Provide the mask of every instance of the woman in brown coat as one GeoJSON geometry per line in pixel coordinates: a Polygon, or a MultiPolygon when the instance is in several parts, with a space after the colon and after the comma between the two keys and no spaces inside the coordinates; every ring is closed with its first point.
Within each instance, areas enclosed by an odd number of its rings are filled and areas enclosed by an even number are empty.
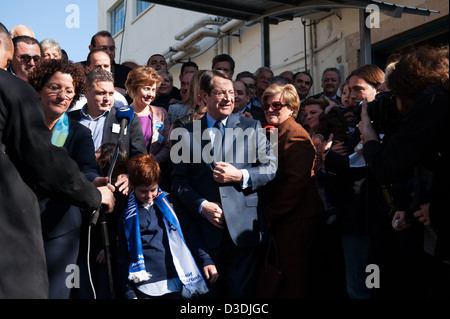
{"type": "Polygon", "coordinates": [[[262,105],[268,125],[276,127],[278,131],[278,156],[279,174],[277,178],[268,185],[264,191],[268,200],[264,207],[264,214],[268,224],[269,230],[275,241],[278,253],[279,267],[284,277],[276,298],[312,298],[312,293],[311,289],[313,268],[317,266],[315,262],[316,249],[320,234],[320,226],[323,222],[323,208],[313,181],[313,167],[315,152],[311,139],[307,131],[295,121],[300,105],[300,100],[293,85],[281,86],[274,84],[265,90],[262,99],[262,105]]]}

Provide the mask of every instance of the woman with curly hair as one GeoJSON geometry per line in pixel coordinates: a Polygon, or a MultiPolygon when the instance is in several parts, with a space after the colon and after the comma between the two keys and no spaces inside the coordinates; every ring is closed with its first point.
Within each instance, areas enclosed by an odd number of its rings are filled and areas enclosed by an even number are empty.
{"type": "MultiPolygon", "coordinates": [[[[359,126],[364,143],[364,157],[369,167],[380,182],[386,185],[405,180],[417,180],[421,171],[421,183],[425,172],[432,177],[426,190],[420,190],[420,199],[411,208],[410,216],[406,213],[406,209],[397,209],[392,221],[393,227],[397,230],[416,227],[421,223],[426,226],[426,231],[435,230],[437,238],[432,254],[436,257],[439,268],[428,269],[429,273],[435,274],[442,270],[442,277],[437,278],[441,287],[445,287],[446,295],[438,298],[448,298],[448,288],[449,280],[448,273],[450,221],[448,212],[450,204],[449,198],[450,190],[447,169],[449,158],[449,151],[445,141],[447,134],[449,120],[449,46],[438,48],[423,46],[410,48],[401,55],[387,78],[388,86],[396,100],[397,108],[403,116],[401,124],[396,134],[392,135],[387,141],[380,143],[376,133],[371,125],[371,120],[364,105],[359,126]],[[420,223],[408,223],[407,220],[416,220],[420,223]],[[398,218],[401,223],[394,224],[398,218]]],[[[427,272],[427,269],[421,269],[421,273],[427,272]]],[[[416,193],[418,188],[413,188],[416,193]]],[[[423,245],[420,252],[423,253],[423,245]]]]}
{"type": "MultiPolygon", "coordinates": [[[[34,87],[40,100],[44,115],[45,122],[48,128],[52,133],[51,141],[54,146],[66,148],[70,156],[77,164],[88,180],[99,186],[106,183],[106,179],[99,177],[98,167],[95,160],[94,147],[90,130],[77,122],[68,118],[65,112],[73,102],[78,99],[83,87],[84,77],[84,71],[80,66],[60,60],[42,60],[28,77],[29,83],[34,87]]],[[[67,265],[76,265],[79,247],[82,218],[80,208],[71,205],[62,198],[50,198],[45,194],[38,194],[41,216],[42,230],[43,234],[50,288],[50,298],[66,299],[70,298],[70,289],[66,284],[67,274],[66,269],[67,265]]],[[[55,163],[55,165],[64,165],[64,163],[55,163]]]]}

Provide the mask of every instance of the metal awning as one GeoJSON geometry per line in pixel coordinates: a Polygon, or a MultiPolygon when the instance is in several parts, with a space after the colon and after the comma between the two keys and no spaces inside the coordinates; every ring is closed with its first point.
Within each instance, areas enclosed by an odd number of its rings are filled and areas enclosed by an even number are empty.
{"type": "Polygon", "coordinates": [[[382,14],[397,18],[401,18],[403,14],[410,14],[428,16],[432,13],[439,13],[439,11],[394,4],[382,1],[372,0],[142,0],[144,1],[186,10],[204,13],[236,20],[244,21],[247,26],[260,22],[262,27],[262,39],[261,41],[263,65],[270,66],[270,46],[267,35],[269,25],[300,17],[305,19],[318,20],[327,16],[334,10],[343,9],[358,9],[359,13],[361,50],[360,53],[361,59],[360,63],[365,64],[371,62],[371,41],[370,30],[364,23],[370,11],[369,6],[376,5],[382,14]]]}
{"type": "Polygon", "coordinates": [[[399,5],[382,1],[368,0],[339,0],[335,1],[329,0],[257,0],[143,0],[145,1],[167,6],[214,15],[251,22],[265,18],[269,18],[269,23],[277,23],[284,20],[291,20],[298,17],[309,18],[307,17],[322,13],[327,13],[333,10],[347,8],[364,9],[369,5],[374,4],[378,6],[383,14],[395,17],[400,18],[403,13],[428,16],[433,12],[438,14],[438,11],[420,8],[399,5]]]}

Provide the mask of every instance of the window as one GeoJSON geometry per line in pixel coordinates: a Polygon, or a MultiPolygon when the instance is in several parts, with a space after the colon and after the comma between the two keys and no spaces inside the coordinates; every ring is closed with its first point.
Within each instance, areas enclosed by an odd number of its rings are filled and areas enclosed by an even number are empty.
{"type": "Polygon", "coordinates": [[[119,5],[114,8],[111,13],[111,31],[112,35],[114,35],[121,31],[124,27],[125,15],[125,11],[124,2],[122,1],[119,5]]]}
{"type": "Polygon", "coordinates": [[[140,0],[136,0],[136,17],[138,16],[150,6],[152,4],[149,2],[140,0]]]}

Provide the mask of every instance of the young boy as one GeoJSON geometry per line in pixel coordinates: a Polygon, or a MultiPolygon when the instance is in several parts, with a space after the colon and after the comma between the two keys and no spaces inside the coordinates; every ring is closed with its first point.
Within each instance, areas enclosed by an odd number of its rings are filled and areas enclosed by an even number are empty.
{"type": "MultiPolygon", "coordinates": [[[[205,245],[195,229],[195,224],[188,219],[189,215],[181,212],[177,215],[165,195],[158,186],[161,176],[159,165],[148,155],[142,155],[131,158],[128,167],[129,180],[132,191],[129,197],[128,204],[119,222],[118,241],[118,250],[117,254],[119,271],[119,283],[125,298],[189,298],[198,294],[204,294],[208,292],[207,285],[204,278],[211,284],[217,280],[218,276],[217,270],[206,250],[205,245]],[[204,279],[197,265],[196,261],[202,266],[204,279]],[[181,231],[180,221],[184,225],[181,231]]],[[[177,210],[181,209],[174,203],[177,210]]]]}

